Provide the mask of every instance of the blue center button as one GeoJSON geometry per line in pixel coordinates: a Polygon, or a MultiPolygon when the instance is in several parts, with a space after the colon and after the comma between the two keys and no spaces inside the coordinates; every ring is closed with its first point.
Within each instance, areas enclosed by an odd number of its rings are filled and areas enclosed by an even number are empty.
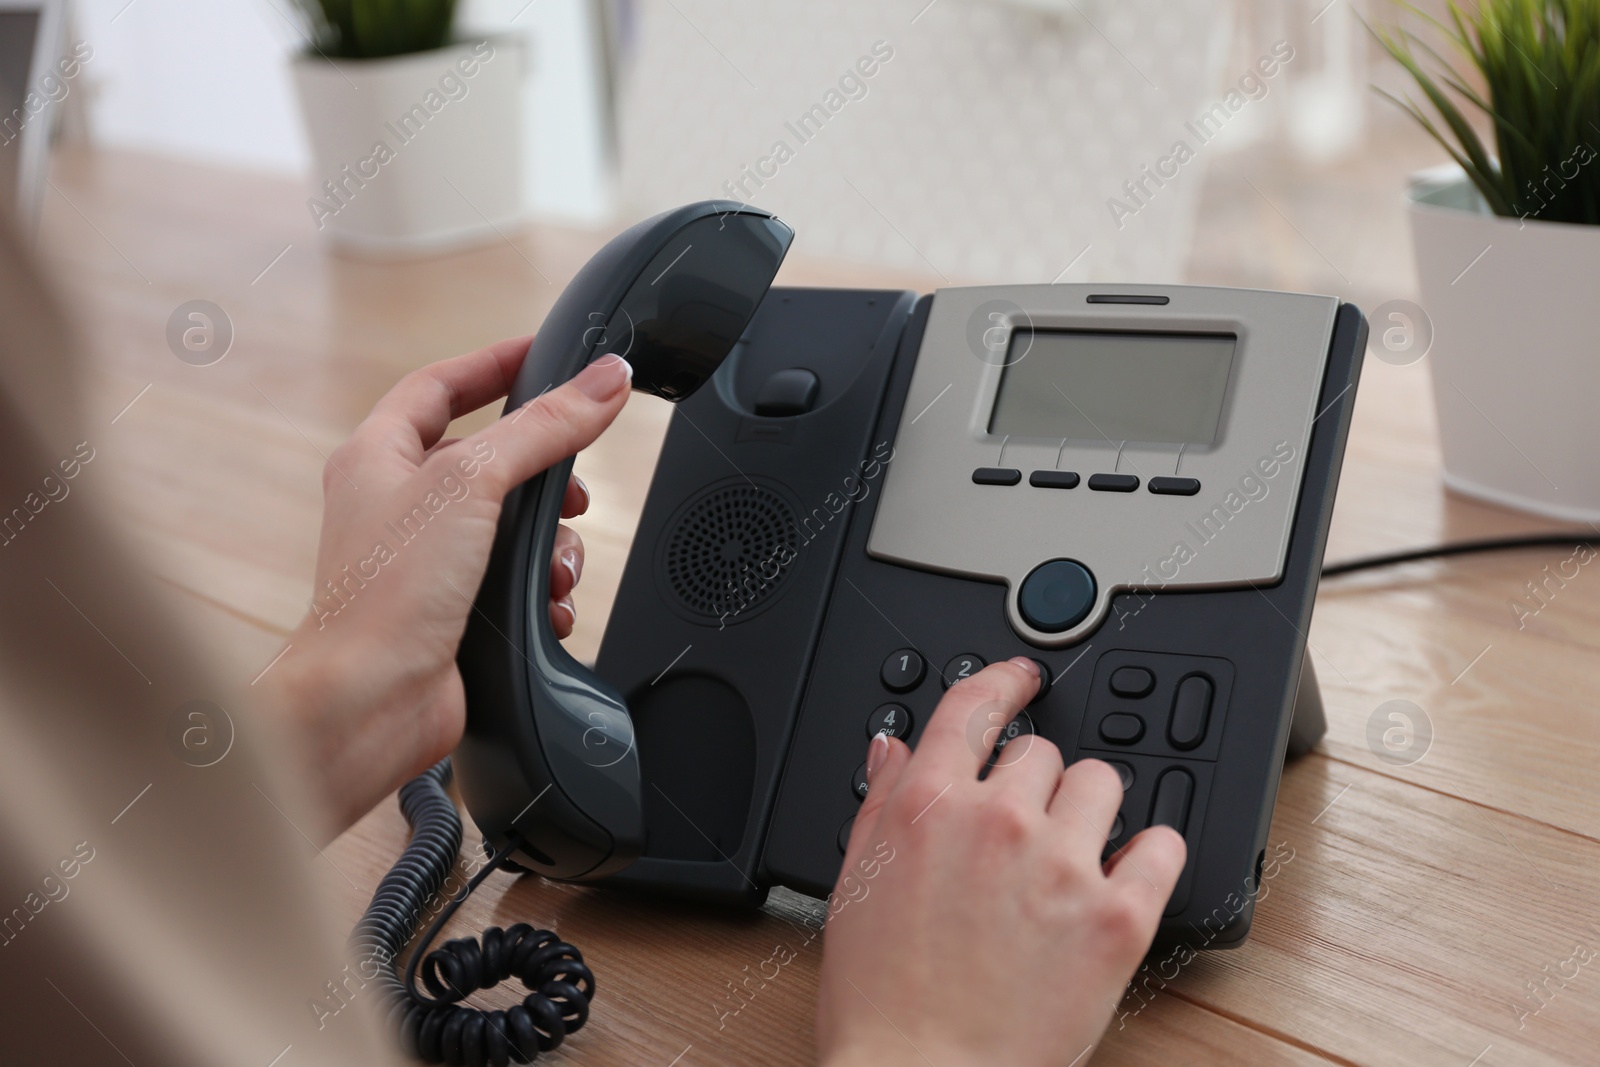
{"type": "Polygon", "coordinates": [[[1023,619],[1034,629],[1048,633],[1059,633],[1070,629],[1087,617],[1095,602],[1096,586],[1092,573],[1077,561],[1061,559],[1047,562],[1037,567],[1023,580],[1018,593],[1018,606],[1023,619]]]}

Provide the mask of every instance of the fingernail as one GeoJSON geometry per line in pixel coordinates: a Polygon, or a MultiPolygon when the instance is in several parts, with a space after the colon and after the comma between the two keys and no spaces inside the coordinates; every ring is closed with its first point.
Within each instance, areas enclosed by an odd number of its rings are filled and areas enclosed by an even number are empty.
{"type": "Polygon", "coordinates": [[[574,482],[583,494],[584,498],[584,509],[586,510],[592,500],[592,496],[585,482],[575,473],[572,477],[574,482]]]}
{"type": "Polygon", "coordinates": [[[866,762],[866,773],[869,786],[874,775],[881,767],[887,758],[889,751],[888,738],[886,734],[880,733],[873,736],[869,744],[869,750],[866,762]]]}
{"type": "Polygon", "coordinates": [[[627,386],[631,380],[633,372],[631,365],[619,355],[607,354],[585,367],[572,381],[578,390],[592,400],[603,401],[612,397],[627,386]]]}
{"type": "Polygon", "coordinates": [[[1039,664],[1030,657],[1012,657],[1008,662],[1021,667],[1029,672],[1037,678],[1040,674],[1039,664]]]}
{"type": "Polygon", "coordinates": [[[570,596],[556,600],[556,606],[563,609],[568,613],[571,624],[575,625],[576,619],[575,605],[570,596]]]}
{"type": "Polygon", "coordinates": [[[572,581],[574,586],[578,583],[581,571],[580,561],[575,550],[569,548],[561,553],[560,560],[572,576],[572,581]]]}

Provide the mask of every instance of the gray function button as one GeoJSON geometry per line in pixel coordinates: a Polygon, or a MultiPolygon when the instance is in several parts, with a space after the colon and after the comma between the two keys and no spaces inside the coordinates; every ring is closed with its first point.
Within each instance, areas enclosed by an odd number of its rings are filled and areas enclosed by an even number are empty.
{"type": "Polygon", "coordinates": [[[837,837],[837,845],[841,855],[847,851],[848,844],[853,828],[855,818],[853,815],[843,823],[840,828],[837,837]]]}
{"type": "Polygon", "coordinates": [[[1197,494],[1201,486],[1198,479],[1183,477],[1160,476],[1151,478],[1148,483],[1149,492],[1160,495],[1174,495],[1191,496],[1197,494]]]}
{"type": "Polygon", "coordinates": [[[1013,468],[979,467],[972,472],[972,480],[975,484],[986,485],[1015,486],[1021,481],[1021,471],[1013,468]]]}
{"type": "Polygon", "coordinates": [[[864,799],[868,792],[868,785],[865,761],[858,766],[855,772],[852,783],[852,791],[858,800],[864,799]]]}
{"type": "Polygon", "coordinates": [[[972,653],[960,653],[947,662],[942,671],[942,681],[945,688],[980,671],[986,666],[986,662],[982,657],[972,653]]]}
{"type": "Polygon", "coordinates": [[[891,737],[903,738],[911,731],[913,722],[911,714],[903,705],[888,703],[877,708],[869,718],[866,729],[867,736],[871,738],[881,733],[891,737]]]}
{"type": "Polygon", "coordinates": [[[1078,473],[1072,471],[1046,470],[1034,470],[1029,476],[1029,484],[1034,487],[1064,489],[1071,489],[1076,487],[1080,480],[1078,473]]]}
{"type": "Polygon", "coordinates": [[[884,661],[880,673],[881,680],[884,686],[894,692],[907,692],[919,685],[925,675],[925,660],[915,649],[903,648],[894,652],[884,661]]]}
{"type": "Polygon", "coordinates": [[[1099,473],[1091,476],[1088,481],[1088,486],[1091,490],[1117,492],[1132,492],[1139,487],[1139,477],[1129,474],[1099,473]]]}
{"type": "Polygon", "coordinates": [[[1197,747],[1204,738],[1209,720],[1214,690],[1211,680],[1204,675],[1196,674],[1183,679],[1178,685],[1174,698],[1168,732],[1170,741],[1174,747],[1186,751],[1197,747]]]}
{"type": "Polygon", "coordinates": [[[1172,768],[1165,772],[1157,783],[1149,822],[1150,826],[1160,824],[1170,826],[1181,834],[1185,832],[1194,788],[1194,781],[1188,772],[1180,768],[1172,768]]]}
{"type": "Polygon", "coordinates": [[[1095,602],[1096,588],[1094,577],[1086,567],[1074,560],[1058,559],[1040,565],[1027,575],[1018,590],[1018,607],[1025,622],[1034,629],[1047,633],[1059,633],[1070,629],[1087,617],[1095,602]]]}
{"type": "Polygon", "coordinates": [[[1122,835],[1125,828],[1124,818],[1120,810],[1116,815],[1108,836],[1108,841],[1114,840],[1122,835]]]}
{"type": "Polygon", "coordinates": [[[1137,698],[1146,695],[1153,689],[1155,682],[1152,672],[1142,667],[1127,666],[1118,669],[1112,673],[1109,682],[1111,691],[1120,697],[1137,698]]]}
{"type": "Polygon", "coordinates": [[[1144,731],[1144,722],[1138,716],[1125,713],[1115,713],[1105,717],[1100,723],[1100,735],[1103,740],[1117,744],[1133,744],[1142,738],[1144,731]]]}

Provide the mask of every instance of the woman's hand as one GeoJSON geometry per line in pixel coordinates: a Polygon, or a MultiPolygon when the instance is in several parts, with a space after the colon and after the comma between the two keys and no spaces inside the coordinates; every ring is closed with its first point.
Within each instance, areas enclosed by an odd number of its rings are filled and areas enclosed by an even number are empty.
{"type": "MultiPolygon", "coordinates": [[[[589,445],[615,418],[628,398],[631,367],[618,356],[602,357],[572,380],[468,438],[441,439],[450,421],[506,396],[531,339],[524,336],[421,369],[400,380],[329,460],[323,478],[325,505],[311,611],[292,636],[281,662],[264,677],[291,724],[332,835],[352,823],[399,785],[455,748],[465,726],[464,690],[454,658],[487,564],[504,497],[513,487],[589,445]]],[[[550,618],[558,636],[569,635],[576,616],[571,594],[582,570],[583,552],[577,534],[562,525],[552,558],[550,618]]],[[[561,517],[576,517],[588,506],[588,492],[575,477],[567,488],[561,517]]]]}
{"type": "Polygon", "coordinates": [[[855,823],[826,928],[817,1028],[819,1059],[829,1067],[939,1063],[943,1067],[982,1064],[1068,1067],[1098,1041],[1150,942],[1186,858],[1183,838],[1163,825],[1144,830],[1102,868],[1101,854],[1123,796],[1117,772],[1100,760],[1081,760],[1064,771],[1060,751],[1046,739],[1026,735],[1012,742],[985,781],[977,780],[995,732],[985,726],[1005,724],[1035,695],[1038,665],[1021,658],[991,666],[949,689],[912,754],[903,742],[879,736],[868,746],[869,792],[855,823]]]}

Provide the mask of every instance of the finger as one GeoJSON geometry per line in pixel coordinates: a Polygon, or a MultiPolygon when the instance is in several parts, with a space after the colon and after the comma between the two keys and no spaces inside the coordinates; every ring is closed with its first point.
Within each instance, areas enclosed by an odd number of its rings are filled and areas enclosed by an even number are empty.
{"type": "Polygon", "coordinates": [[[551,625],[558,638],[565,639],[571,635],[576,621],[575,607],[573,599],[569,596],[556,600],[551,600],[549,608],[551,625]]]}
{"type": "Polygon", "coordinates": [[[902,741],[882,735],[873,738],[868,747],[869,789],[868,794],[857,814],[846,852],[844,869],[848,870],[865,849],[870,849],[875,841],[880,814],[890,795],[911,759],[911,749],[902,741]]]}
{"type": "Polygon", "coordinates": [[[461,439],[458,437],[449,437],[440,440],[426,450],[423,457],[425,458],[440,450],[447,448],[458,443],[461,439]]]}
{"type": "Polygon", "coordinates": [[[1040,810],[1048,808],[1062,778],[1064,763],[1059,748],[1048,740],[1033,734],[1024,734],[1011,739],[1002,750],[986,780],[994,787],[1017,792],[1040,810]]]}
{"type": "Polygon", "coordinates": [[[955,780],[975,777],[991,751],[983,744],[988,723],[1010,721],[1035,694],[1039,684],[1038,665],[1029,659],[1019,658],[991,665],[952,686],[940,702],[919,740],[915,758],[916,771],[955,780]]]}
{"type": "Polygon", "coordinates": [[[614,419],[627,400],[633,369],[622,357],[607,355],[589,365],[569,382],[546,392],[464,441],[463,445],[487,450],[488,458],[483,461],[482,476],[486,489],[498,501],[511,489],[558,462],[571,457],[596,439],[614,419]]]}
{"type": "Polygon", "coordinates": [[[583,545],[578,533],[565,525],[559,525],[554,542],[551,564],[550,583],[550,599],[557,600],[571,595],[580,580],[584,557],[583,545]]]}
{"type": "Polygon", "coordinates": [[[564,497],[561,518],[572,518],[586,513],[590,504],[591,496],[588,488],[582,479],[575,472],[571,477],[564,497]]]}
{"type": "Polygon", "coordinates": [[[1132,900],[1140,914],[1148,917],[1148,929],[1145,939],[1152,936],[1185,864],[1187,848],[1184,838],[1169,826],[1157,825],[1140,832],[1129,844],[1111,857],[1105,867],[1108,880],[1118,887],[1118,891],[1132,900]]]}
{"type": "Polygon", "coordinates": [[[1061,774],[1057,790],[1049,805],[1050,816],[1060,823],[1075,847],[1090,849],[1097,857],[1104,847],[1123,799],[1120,777],[1110,765],[1099,759],[1083,759],[1074,763],[1061,774]]]}
{"type": "Polygon", "coordinates": [[[507,395],[533,337],[525,336],[504,340],[483,349],[431,364],[407,375],[379,400],[358,431],[380,436],[416,461],[437,443],[452,420],[507,395]]]}

